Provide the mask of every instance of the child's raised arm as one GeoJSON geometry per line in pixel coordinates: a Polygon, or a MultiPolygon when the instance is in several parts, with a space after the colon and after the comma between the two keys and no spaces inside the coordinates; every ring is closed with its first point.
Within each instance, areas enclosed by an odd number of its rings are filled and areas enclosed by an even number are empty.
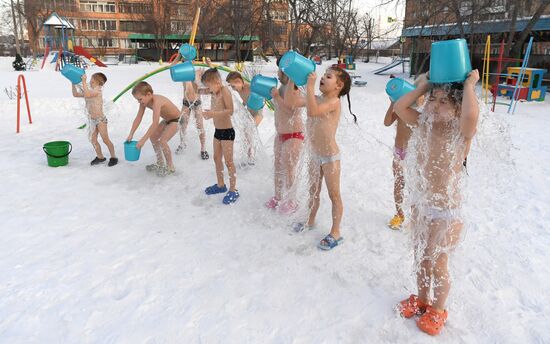
{"type": "Polygon", "coordinates": [[[315,72],[311,72],[308,77],[306,91],[306,97],[307,115],[311,117],[318,116],[331,112],[338,110],[340,106],[340,101],[338,97],[333,100],[319,104],[315,96],[315,89],[314,89],[317,76],[315,72]]]}
{"type": "Polygon", "coordinates": [[[285,88],[283,103],[287,106],[291,108],[297,108],[306,106],[306,99],[302,95],[299,89],[298,90],[293,81],[289,79],[289,80],[285,88]]]}
{"type": "Polygon", "coordinates": [[[396,121],[397,117],[394,111],[394,103],[392,102],[388,108],[384,119],[384,124],[385,126],[389,126],[393,124],[396,121]]]}
{"type": "Polygon", "coordinates": [[[140,104],[137,115],[133,122],[129,136],[128,136],[126,141],[128,142],[131,141],[135,132],[139,126],[143,118],[144,113],[146,108],[145,105],[140,104]]]}
{"type": "Polygon", "coordinates": [[[462,134],[465,138],[470,139],[475,135],[479,114],[479,106],[475,92],[475,86],[479,78],[479,73],[477,69],[470,72],[464,84],[463,96],[461,109],[460,128],[462,134]]]}
{"type": "Polygon", "coordinates": [[[417,99],[422,96],[430,89],[430,85],[427,74],[421,74],[418,79],[418,85],[416,89],[402,96],[393,106],[394,111],[405,123],[414,125],[417,123],[419,112],[411,108],[415,103],[417,99]]]}
{"type": "Polygon", "coordinates": [[[97,96],[101,93],[97,90],[88,88],[88,86],[86,80],[86,74],[83,74],[81,80],[82,78],[82,87],[83,91],[82,93],[84,98],[92,98],[97,96]]]}

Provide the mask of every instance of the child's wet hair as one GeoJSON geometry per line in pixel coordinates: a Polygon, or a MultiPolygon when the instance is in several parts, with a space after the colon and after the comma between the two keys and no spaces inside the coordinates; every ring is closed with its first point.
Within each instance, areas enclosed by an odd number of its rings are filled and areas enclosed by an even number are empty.
{"type": "Polygon", "coordinates": [[[240,73],[235,71],[233,71],[227,74],[226,81],[229,82],[233,80],[239,79],[244,82],[244,81],[240,73]]]}
{"type": "Polygon", "coordinates": [[[338,67],[330,67],[329,70],[334,71],[339,81],[343,83],[343,86],[338,95],[340,97],[341,97],[345,95],[347,96],[348,104],[350,114],[354,117],[354,122],[357,123],[357,119],[356,115],[352,112],[351,107],[350,95],[349,95],[351,88],[351,78],[349,74],[344,70],[338,67]]]}
{"type": "Polygon", "coordinates": [[[102,86],[106,83],[107,79],[107,77],[102,73],[100,72],[92,74],[92,78],[93,78],[102,86]]]}
{"type": "Polygon", "coordinates": [[[221,77],[217,69],[215,68],[210,68],[204,72],[201,77],[201,82],[204,83],[211,82],[216,80],[220,80],[221,82],[221,77]]]}
{"type": "Polygon", "coordinates": [[[145,95],[148,93],[149,93],[153,94],[153,90],[151,86],[151,85],[144,81],[140,81],[132,90],[132,94],[134,95],[138,93],[144,95],[145,95]]]}
{"type": "Polygon", "coordinates": [[[430,91],[430,96],[433,96],[434,91],[440,90],[446,92],[448,100],[456,107],[460,107],[462,102],[464,85],[462,82],[452,82],[454,83],[437,84],[433,84],[433,85],[430,91]]]}

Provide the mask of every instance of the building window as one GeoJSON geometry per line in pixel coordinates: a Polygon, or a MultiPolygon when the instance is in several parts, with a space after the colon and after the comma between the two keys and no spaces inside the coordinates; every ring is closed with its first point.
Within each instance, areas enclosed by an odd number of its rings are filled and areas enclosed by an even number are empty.
{"type": "Polygon", "coordinates": [[[80,5],[79,7],[81,12],[87,12],[108,13],[115,13],[116,9],[115,2],[108,2],[88,1],[80,1],[80,5]]]}
{"type": "Polygon", "coordinates": [[[171,21],[171,31],[181,32],[185,32],[188,28],[188,26],[186,22],[182,21],[171,21]]]}
{"type": "Polygon", "coordinates": [[[153,8],[151,4],[141,3],[128,3],[123,2],[119,3],[118,8],[120,13],[137,14],[150,14],[153,12],[153,8]]]}
{"type": "Polygon", "coordinates": [[[145,33],[149,31],[146,23],[145,22],[135,21],[120,21],[119,25],[120,29],[120,31],[131,32],[138,32],[145,33]]]}
{"type": "Polygon", "coordinates": [[[271,19],[274,20],[287,20],[288,18],[288,13],[285,11],[278,10],[274,10],[270,12],[271,16],[271,19]]]}
{"type": "Polygon", "coordinates": [[[114,20],[91,20],[83,19],[81,20],[80,21],[80,26],[81,30],[88,31],[116,31],[116,21],[114,20]]]}

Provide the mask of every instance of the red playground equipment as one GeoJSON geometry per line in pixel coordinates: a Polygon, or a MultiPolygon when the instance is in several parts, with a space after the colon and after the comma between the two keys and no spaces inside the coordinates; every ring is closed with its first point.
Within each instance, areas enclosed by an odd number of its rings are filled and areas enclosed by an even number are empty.
{"type": "Polygon", "coordinates": [[[22,93],[21,92],[21,81],[23,84],[23,88],[26,104],[28,114],[29,124],[32,124],[32,121],[30,109],[28,96],[26,84],[25,79],[23,74],[18,75],[17,88],[17,114],[16,133],[20,132],[20,107],[22,93]]]}

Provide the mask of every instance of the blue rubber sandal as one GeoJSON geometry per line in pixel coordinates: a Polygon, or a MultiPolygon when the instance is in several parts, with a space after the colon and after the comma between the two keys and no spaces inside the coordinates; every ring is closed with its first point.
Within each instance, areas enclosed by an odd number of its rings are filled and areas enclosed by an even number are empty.
{"type": "Polygon", "coordinates": [[[330,234],[328,234],[325,238],[321,240],[317,246],[319,249],[328,251],[332,249],[337,246],[342,244],[344,239],[343,237],[338,238],[340,239],[336,239],[330,234]]]}
{"type": "Polygon", "coordinates": [[[223,187],[219,187],[217,184],[213,184],[215,185],[210,186],[205,189],[205,193],[208,195],[212,195],[220,193],[224,193],[227,192],[227,187],[224,185],[223,187]]]}
{"type": "Polygon", "coordinates": [[[232,192],[234,191],[229,191],[223,199],[223,203],[226,204],[231,204],[236,202],[240,195],[239,195],[238,191],[232,192]]]}

